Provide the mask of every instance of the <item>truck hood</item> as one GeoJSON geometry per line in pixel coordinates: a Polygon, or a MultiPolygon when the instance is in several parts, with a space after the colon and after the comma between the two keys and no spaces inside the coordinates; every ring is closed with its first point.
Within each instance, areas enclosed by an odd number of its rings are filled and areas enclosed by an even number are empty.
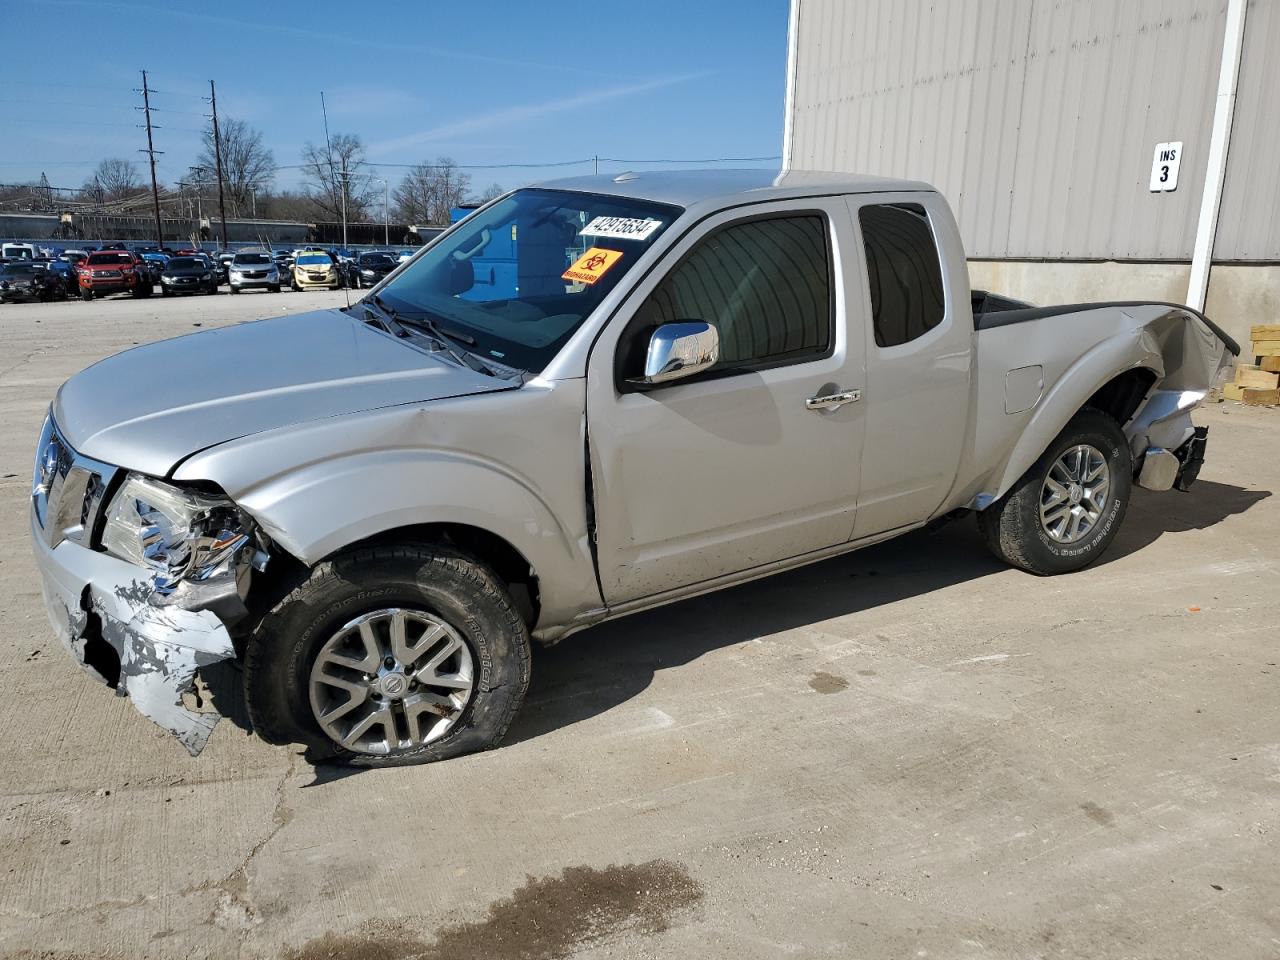
{"type": "Polygon", "coordinates": [[[142,346],[100,361],[68,380],[58,391],[53,407],[54,418],[67,441],[81,453],[96,460],[163,477],[188,455],[222,442],[293,424],[383,407],[515,388],[515,384],[456,367],[359,323],[335,309],[269,319],[214,329],[142,346]]]}

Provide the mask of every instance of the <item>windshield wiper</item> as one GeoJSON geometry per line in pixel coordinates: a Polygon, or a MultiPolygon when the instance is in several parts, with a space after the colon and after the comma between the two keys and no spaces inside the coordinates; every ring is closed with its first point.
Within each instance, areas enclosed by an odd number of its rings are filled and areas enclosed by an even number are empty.
{"type": "Polygon", "coordinates": [[[409,334],[393,309],[383,303],[377,296],[377,294],[359,303],[365,310],[368,318],[364,322],[381,327],[385,331],[399,338],[407,338],[409,334]],[[371,300],[378,309],[376,310],[370,304],[371,300]]]}
{"type": "Polygon", "coordinates": [[[410,317],[400,314],[382,300],[379,294],[373,294],[370,298],[390,319],[402,329],[406,326],[422,330],[438,343],[441,349],[460,366],[491,376],[500,376],[497,372],[490,367],[479,357],[469,351],[465,351],[461,354],[450,345],[451,340],[473,347],[478,342],[469,335],[441,328],[430,315],[424,313],[410,317]]]}

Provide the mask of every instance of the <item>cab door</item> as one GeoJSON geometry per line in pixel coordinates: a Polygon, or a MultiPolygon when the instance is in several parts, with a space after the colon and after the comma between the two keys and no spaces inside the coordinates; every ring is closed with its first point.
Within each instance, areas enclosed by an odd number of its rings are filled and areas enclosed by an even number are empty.
{"type": "Polygon", "coordinates": [[[859,291],[860,272],[841,269],[858,248],[848,211],[841,198],[817,198],[743,207],[713,215],[690,229],[673,247],[661,265],[640,282],[599,338],[588,363],[587,423],[600,581],[608,605],[661,594],[845,542],[852,535],[864,430],[863,406],[858,400],[864,377],[866,305],[859,291]],[[643,390],[627,383],[642,367],[651,332],[664,323],[704,320],[719,332],[719,361],[708,371],[643,390]]]}
{"type": "Polygon", "coordinates": [[[867,271],[866,289],[861,291],[871,315],[863,330],[867,354],[866,388],[863,400],[866,433],[855,540],[927,521],[941,508],[954,484],[963,452],[969,444],[970,391],[974,336],[966,265],[958,233],[940,194],[920,193],[872,194],[849,197],[848,204],[861,241],[859,257],[867,271]]]}

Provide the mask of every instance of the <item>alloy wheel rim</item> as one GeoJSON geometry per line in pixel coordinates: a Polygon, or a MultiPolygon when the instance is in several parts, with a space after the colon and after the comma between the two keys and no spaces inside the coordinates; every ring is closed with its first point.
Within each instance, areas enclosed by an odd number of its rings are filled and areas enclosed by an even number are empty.
{"type": "Polygon", "coordinates": [[[1040,498],[1040,519],[1043,531],[1054,541],[1065,544],[1076,543],[1088,536],[1096,527],[1105,511],[1110,487],[1110,473],[1106,458],[1097,448],[1087,444],[1079,444],[1068,448],[1051,465],[1043,485],[1040,498]]]}
{"type": "Polygon", "coordinates": [[[453,728],[468,705],[474,689],[474,662],[470,649],[454,628],[438,617],[421,610],[397,607],[382,609],[361,615],[342,626],[321,646],[310,672],[309,688],[312,713],[326,735],[341,746],[354,752],[383,755],[414,749],[438,740],[453,728]]]}

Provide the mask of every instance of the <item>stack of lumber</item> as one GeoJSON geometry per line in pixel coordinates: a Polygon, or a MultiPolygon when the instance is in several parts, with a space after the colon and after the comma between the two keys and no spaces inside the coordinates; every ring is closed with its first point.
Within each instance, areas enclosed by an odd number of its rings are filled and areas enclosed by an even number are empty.
{"type": "Polygon", "coordinates": [[[1280,404],[1280,324],[1253,325],[1251,332],[1251,352],[1253,363],[1241,362],[1236,368],[1234,381],[1223,386],[1223,396],[1227,399],[1235,400],[1252,405],[1271,405],[1280,404]]]}

